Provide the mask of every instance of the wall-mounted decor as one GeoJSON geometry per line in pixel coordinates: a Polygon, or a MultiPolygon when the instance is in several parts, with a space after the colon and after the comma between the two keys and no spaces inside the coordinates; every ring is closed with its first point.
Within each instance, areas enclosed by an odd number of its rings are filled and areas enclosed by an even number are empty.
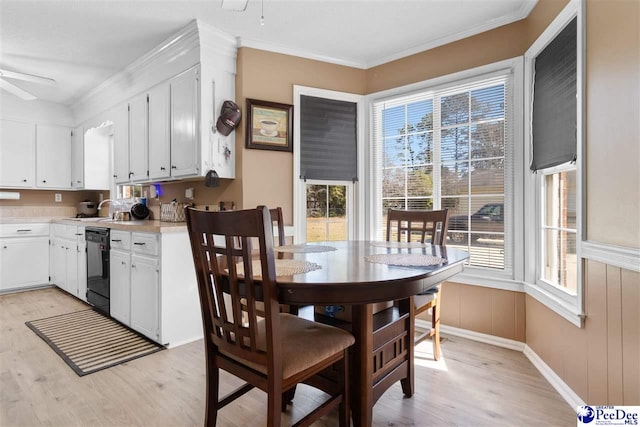
{"type": "Polygon", "coordinates": [[[283,151],[292,151],[293,127],[293,106],[291,105],[251,99],[246,99],[246,112],[247,116],[246,125],[246,148],[283,151]]]}

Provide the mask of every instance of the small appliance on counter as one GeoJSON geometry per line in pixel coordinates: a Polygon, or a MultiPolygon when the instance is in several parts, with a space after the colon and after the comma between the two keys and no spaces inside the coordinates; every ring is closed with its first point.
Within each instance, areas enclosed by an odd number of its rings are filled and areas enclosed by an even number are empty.
{"type": "Polygon", "coordinates": [[[80,202],[77,206],[77,213],[76,218],[83,218],[96,217],[98,213],[97,206],[95,203],[87,200],[80,202]]]}

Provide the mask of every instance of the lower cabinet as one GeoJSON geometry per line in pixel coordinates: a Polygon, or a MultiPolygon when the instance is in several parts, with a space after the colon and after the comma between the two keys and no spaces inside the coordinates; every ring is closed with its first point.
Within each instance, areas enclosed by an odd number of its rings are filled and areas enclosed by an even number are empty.
{"type": "Polygon", "coordinates": [[[50,253],[50,282],[72,295],[86,301],[87,278],[86,263],[86,252],[85,227],[81,226],[73,226],[53,223],[51,226],[50,253]]]}
{"type": "Polygon", "coordinates": [[[131,258],[131,321],[130,326],[139,332],[155,340],[160,339],[160,333],[158,325],[159,317],[159,286],[160,282],[159,271],[159,264],[157,258],[147,257],[133,254],[131,258]]]}
{"type": "Polygon", "coordinates": [[[110,250],[110,313],[112,317],[125,324],[130,326],[130,303],[131,281],[131,256],[129,252],[114,250],[110,250]]]}
{"type": "Polygon", "coordinates": [[[49,284],[49,224],[0,224],[0,291],[21,289],[33,286],[49,284]]]}
{"type": "Polygon", "coordinates": [[[111,316],[136,331],[159,343],[172,347],[202,338],[202,325],[195,272],[188,235],[186,231],[162,233],[129,232],[112,229],[110,235],[110,280],[111,284],[110,301],[111,316]]]}
{"type": "Polygon", "coordinates": [[[110,299],[110,312],[112,317],[153,340],[159,342],[161,338],[159,324],[160,268],[157,256],[159,243],[159,235],[150,233],[131,233],[112,230],[110,236],[111,243],[110,260],[110,280],[111,284],[110,299]]]}

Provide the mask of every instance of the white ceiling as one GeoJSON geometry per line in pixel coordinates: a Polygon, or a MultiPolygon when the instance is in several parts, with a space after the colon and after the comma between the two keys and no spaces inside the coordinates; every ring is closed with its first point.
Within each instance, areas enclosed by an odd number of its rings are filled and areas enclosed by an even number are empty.
{"type": "MultiPolygon", "coordinates": [[[[196,18],[238,38],[238,45],[291,54],[365,69],[380,64],[500,26],[526,17],[538,0],[535,0],[291,0],[250,0],[244,12],[222,9],[222,0],[123,0],[1,0],[0,5],[0,68],[53,78],[58,86],[52,87],[14,80],[8,81],[44,100],[69,105],[196,18]],[[262,6],[264,10],[264,26],[259,25],[262,6]]],[[[13,96],[1,91],[0,96],[13,96]]]]}

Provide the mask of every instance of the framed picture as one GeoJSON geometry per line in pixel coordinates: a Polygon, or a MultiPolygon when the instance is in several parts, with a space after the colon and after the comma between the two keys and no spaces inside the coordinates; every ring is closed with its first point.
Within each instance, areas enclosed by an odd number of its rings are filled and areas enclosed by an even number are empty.
{"type": "Polygon", "coordinates": [[[246,106],[247,117],[246,124],[246,148],[282,151],[287,151],[291,152],[293,148],[292,142],[293,136],[293,106],[291,105],[251,99],[246,99],[246,106]]]}

